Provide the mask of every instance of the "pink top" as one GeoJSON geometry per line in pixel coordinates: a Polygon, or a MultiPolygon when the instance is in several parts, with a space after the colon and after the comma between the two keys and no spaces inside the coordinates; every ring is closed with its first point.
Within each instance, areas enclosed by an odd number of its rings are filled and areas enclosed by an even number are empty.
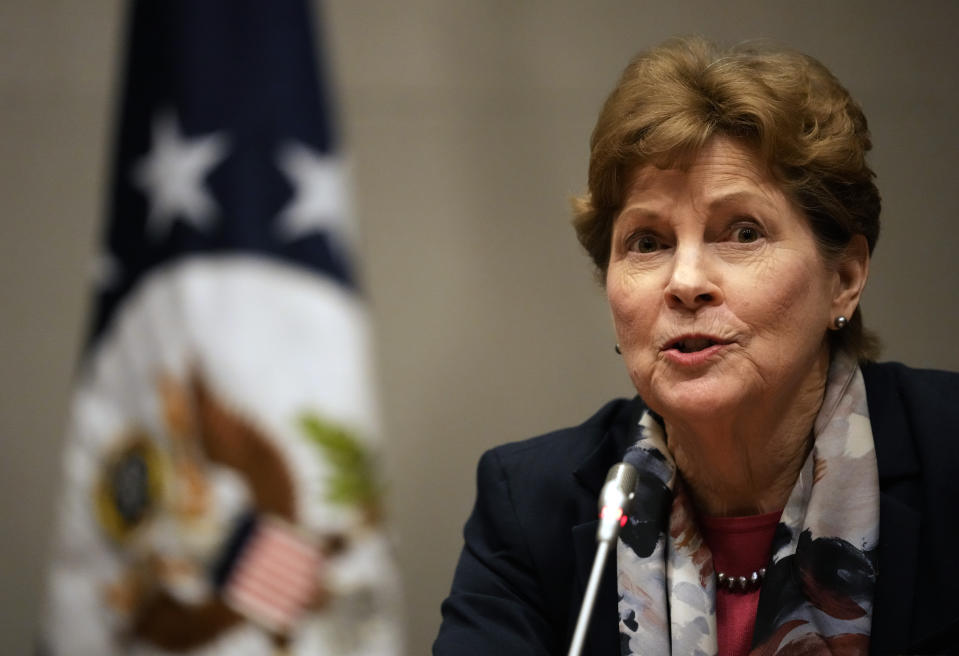
{"type": "MultiPolygon", "coordinates": [[[[712,554],[714,569],[732,576],[749,576],[750,573],[766,566],[769,559],[772,541],[781,515],[781,510],[766,514],[742,517],[699,517],[699,526],[703,537],[712,554]]],[[[716,605],[719,655],[724,656],[746,656],[750,650],[760,592],[758,588],[745,592],[732,592],[724,588],[717,589],[716,605]]]]}

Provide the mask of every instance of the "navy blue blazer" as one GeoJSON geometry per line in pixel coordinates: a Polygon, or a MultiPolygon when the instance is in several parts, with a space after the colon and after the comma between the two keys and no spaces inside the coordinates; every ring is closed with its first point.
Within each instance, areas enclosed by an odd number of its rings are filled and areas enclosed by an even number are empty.
{"type": "MultiPolygon", "coordinates": [[[[433,648],[434,656],[525,656],[566,654],[594,555],[598,494],[610,466],[620,461],[631,437],[631,427],[644,409],[639,398],[611,401],[582,425],[495,448],[483,454],[479,464],[477,500],[463,532],[465,540],[449,596],[442,604],[443,621],[433,648]]],[[[880,538],[871,643],[871,653],[959,653],[959,373],[910,369],[898,363],[863,365],[880,479],[880,538]]],[[[604,572],[584,653],[612,655],[620,653],[614,557],[610,559],[604,572]]]]}

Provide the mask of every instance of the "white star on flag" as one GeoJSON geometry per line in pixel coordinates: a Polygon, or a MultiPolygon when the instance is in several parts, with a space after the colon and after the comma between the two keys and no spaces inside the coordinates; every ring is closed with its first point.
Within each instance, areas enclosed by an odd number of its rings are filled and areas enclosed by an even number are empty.
{"type": "Polygon", "coordinates": [[[208,227],[217,210],[214,200],[204,185],[204,179],[226,155],[227,143],[226,137],[218,133],[190,139],[184,137],[172,112],[164,112],[157,115],[153,122],[151,151],[133,168],[133,181],[148,196],[149,206],[147,229],[153,237],[162,236],[178,218],[198,228],[208,227]]]}
{"type": "Polygon", "coordinates": [[[293,142],[283,147],[278,156],[279,167],[287,176],[294,188],[294,197],[278,216],[279,223],[278,228],[283,237],[291,241],[312,232],[328,231],[342,248],[351,241],[347,187],[347,179],[342,161],[337,157],[319,155],[303,144],[293,142]]]}

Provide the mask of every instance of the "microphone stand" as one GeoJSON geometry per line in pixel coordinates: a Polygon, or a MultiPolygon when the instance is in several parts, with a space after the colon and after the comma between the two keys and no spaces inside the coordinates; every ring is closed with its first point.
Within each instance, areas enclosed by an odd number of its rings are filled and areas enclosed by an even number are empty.
{"type": "Polygon", "coordinates": [[[600,521],[597,533],[598,546],[568,654],[568,656],[580,656],[584,643],[604,566],[610,547],[616,540],[620,529],[626,522],[626,514],[635,495],[634,491],[638,476],[637,471],[633,466],[625,463],[617,463],[609,471],[599,499],[600,521]]]}
{"type": "Polygon", "coordinates": [[[602,570],[609,551],[610,543],[602,540],[598,546],[585,594],[568,654],[570,656],[579,656],[581,653],[596,597],[602,570]]]}

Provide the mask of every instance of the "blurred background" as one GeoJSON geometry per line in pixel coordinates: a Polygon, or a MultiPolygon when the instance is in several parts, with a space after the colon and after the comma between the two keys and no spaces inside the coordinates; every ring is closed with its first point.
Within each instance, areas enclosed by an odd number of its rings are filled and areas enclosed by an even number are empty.
{"type": "MultiPolygon", "coordinates": [[[[632,394],[613,348],[614,339],[603,295],[569,225],[569,197],[584,187],[589,135],[599,106],[631,54],[674,34],[699,33],[725,43],[766,36],[821,58],[866,109],[875,145],[872,161],[884,199],[883,226],[864,303],[865,322],[881,334],[885,358],[925,367],[959,369],[957,294],[959,118],[958,40],[959,4],[952,2],[723,2],[329,0],[317,6],[351,162],[361,248],[360,269],[374,327],[393,533],[404,585],[409,654],[426,653],[439,624],[439,604],[447,592],[474,494],[474,465],[485,448],[581,421],[610,397],[632,394]]],[[[0,654],[28,654],[39,608],[69,396],[91,300],[89,272],[102,222],[125,18],[123,2],[7,1],[0,3],[0,218],[2,222],[0,372],[0,654]]]]}

